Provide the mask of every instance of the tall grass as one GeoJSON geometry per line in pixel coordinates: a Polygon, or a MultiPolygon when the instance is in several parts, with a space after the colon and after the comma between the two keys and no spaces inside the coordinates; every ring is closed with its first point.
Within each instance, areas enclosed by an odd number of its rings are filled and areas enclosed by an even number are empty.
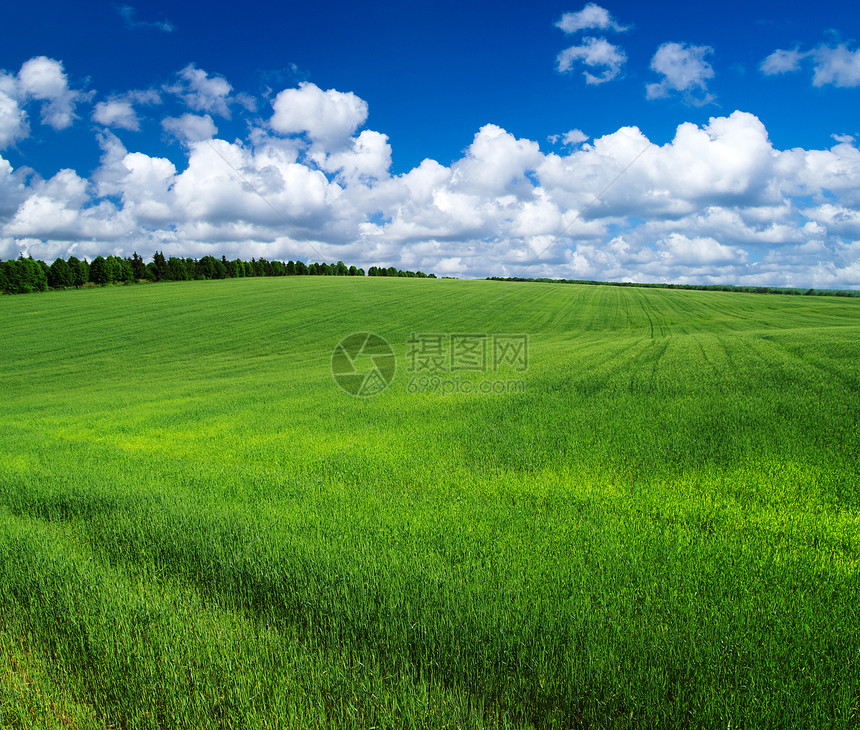
{"type": "Polygon", "coordinates": [[[320,278],[228,281],[59,293],[1,300],[0,409],[0,725],[15,727],[764,727],[858,727],[860,708],[860,523],[858,303],[852,300],[490,282],[320,278]],[[531,340],[525,392],[488,395],[409,393],[403,367],[410,332],[526,333],[531,340]],[[328,370],[333,346],[353,331],[374,331],[391,341],[402,367],[391,387],[373,399],[353,399],[338,388],[328,370]]]}

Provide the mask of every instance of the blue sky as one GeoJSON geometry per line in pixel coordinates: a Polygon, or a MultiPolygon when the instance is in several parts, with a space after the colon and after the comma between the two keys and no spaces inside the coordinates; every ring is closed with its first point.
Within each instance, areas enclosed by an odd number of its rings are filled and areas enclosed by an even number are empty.
{"type": "Polygon", "coordinates": [[[319,259],[420,268],[460,276],[523,275],[624,280],[860,287],[860,45],[860,11],[841,2],[816,3],[734,2],[721,5],[551,2],[515,3],[456,2],[284,4],[7,3],[0,10],[0,25],[6,29],[0,60],[0,256],[56,256],[163,251],[167,254],[319,259]]]}

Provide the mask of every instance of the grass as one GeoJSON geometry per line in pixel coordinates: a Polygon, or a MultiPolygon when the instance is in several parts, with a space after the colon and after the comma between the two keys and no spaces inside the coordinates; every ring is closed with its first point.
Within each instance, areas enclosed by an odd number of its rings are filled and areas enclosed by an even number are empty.
{"type": "MultiPolygon", "coordinates": [[[[860,727],[860,357],[860,303],[847,299],[544,284],[313,277],[195,282],[0,298],[0,727],[493,727],[860,727]],[[499,394],[411,392],[406,343],[411,333],[524,333],[531,339],[524,390],[499,394]],[[352,398],[337,387],[329,371],[332,350],[342,337],[356,331],[374,331],[390,341],[399,359],[394,384],[373,399],[352,398]]],[[[471,383],[510,374],[459,374],[471,383]]]]}

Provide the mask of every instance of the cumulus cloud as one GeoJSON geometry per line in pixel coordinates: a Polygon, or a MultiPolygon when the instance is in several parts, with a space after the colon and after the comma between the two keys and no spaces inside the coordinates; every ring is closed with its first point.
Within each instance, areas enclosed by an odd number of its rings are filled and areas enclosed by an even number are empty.
{"type": "Polygon", "coordinates": [[[762,73],[766,75],[778,75],[799,70],[802,59],[809,55],[806,53],[801,53],[797,48],[790,50],[776,50],[762,61],[759,67],[762,73]]]}
{"type": "Polygon", "coordinates": [[[68,128],[76,118],[75,112],[77,104],[89,100],[92,94],[70,88],[68,78],[61,62],[44,56],[38,56],[24,62],[16,75],[0,70],[0,150],[30,135],[27,108],[31,103],[41,103],[40,115],[42,124],[60,130],[68,128]]]}
{"type": "Polygon", "coordinates": [[[352,139],[349,148],[330,154],[311,155],[323,170],[336,173],[341,181],[348,183],[362,182],[368,184],[385,178],[391,165],[391,149],[386,135],[370,130],[364,130],[356,137],[352,139]]]}
{"type": "Polygon", "coordinates": [[[797,48],[790,50],[776,50],[762,61],[760,65],[761,72],[766,75],[776,75],[800,70],[804,61],[810,58],[813,71],[812,84],[817,87],[829,85],[845,88],[860,87],[860,49],[852,50],[844,43],[834,45],[822,44],[808,51],[802,52],[797,48]]]}
{"type": "Polygon", "coordinates": [[[453,165],[453,175],[458,184],[458,188],[466,192],[496,195],[513,194],[525,192],[531,193],[532,186],[527,177],[527,173],[536,170],[542,159],[539,145],[531,140],[519,139],[497,125],[489,124],[481,128],[466,151],[465,157],[453,165]]]}
{"type": "Polygon", "coordinates": [[[860,151],[853,141],[849,142],[842,140],[828,150],[807,150],[800,148],[788,150],[780,153],[775,160],[775,168],[781,182],[782,188],[786,195],[811,198],[815,202],[827,202],[831,196],[836,196],[844,204],[854,207],[860,207],[860,187],[856,184],[860,176],[860,151]]]}
{"type": "Polygon", "coordinates": [[[713,101],[714,97],[707,92],[707,81],[714,77],[714,70],[704,58],[714,52],[710,46],[696,46],[672,42],[660,45],[651,62],[650,69],[663,76],[661,81],[646,85],[646,95],[648,99],[664,98],[675,92],[680,92],[689,103],[704,104],[713,101]]]}
{"type": "Polygon", "coordinates": [[[561,143],[563,146],[574,147],[587,141],[590,137],[578,129],[573,129],[561,135],[552,135],[547,139],[553,144],[561,143]]]}
{"type": "MultiPolygon", "coordinates": [[[[155,250],[168,254],[345,260],[364,266],[383,264],[461,276],[522,275],[617,280],[860,287],[860,149],[852,137],[840,134],[828,149],[776,149],[758,117],[739,111],[698,124],[681,123],[671,141],[657,146],[638,127],[625,127],[592,139],[576,128],[556,136],[552,152],[493,123],[480,127],[458,160],[446,165],[430,159],[402,174],[391,173],[392,148],[386,134],[361,127],[368,121],[368,104],[356,95],[304,83],[276,95],[270,120],[258,120],[245,139],[220,140],[212,112],[200,111],[164,118],[162,128],[182,142],[181,163],[128,148],[111,130],[129,109],[108,103],[128,100],[132,111],[141,101],[113,96],[92,112],[99,117],[100,167],[88,178],[66,169],[45,180],[0,158],[0,250],[44,257],[155,250]]],[[[0,90],[21,110],[17,76],[0,77],[0,90]]],[[[19,130],[20,115],[6,127],[19,130]]]]}
{"type": "Polygon", "coordinates": [[[131,103],[127,101],[113,100],[112,101],[100,102],[95,105],[91,119],[101,125],[108,127],[115,127],[133,131],[139,131],[139,120],[135,111],[131,103]]]}
{"type": "Polygon", "coordinates": [[[231,96],[232,86],[224,77],[215,75],[211,76],[204,70],[198,68],[192,62],[181,70],[175,83],[165,86],[165,91],[178,97],[193,111],[211,113],[227,118],[231,117],[230,106],[235,101],[231,96]]]}
{"type": "Polygon", "coordinates": [[[675,264],[699,266],[706,265],[715,265],[729,263],[741,263],[746,261],[748,257],[747,252],[741,249],[725,245],[710,237],[700,237],[692,238],[680,233],[672,233],[658,243],[658,249],[661,257],[670,260],[675,264]]]}
{"type": "Polygon", "coordinates": [[[68,80],[61,62],[42,56],[31,59],[23,64],[17,75],[19,95],[25,101],[30,99],[42,101],[41,118],[43,123],[57,130],[69,128],[75,118],[75,107],[78,102],[87,99],[89,95],[69,88],[68,80]]]}
{"type": "Polygon", "coordinates": [[[213,138],[218,131],[210,115],[201,115],[185,114],[177,118],[169,117],[162,120],[162,128],[170,135],[182,143],[187,145],[213,138]]]}
{"type": "Polygon", "coordinates": [[[572,46],[562,51],[557,58],[557,70],[562,73],[571,70],[576,63],[580,63],[600,73],[595,74],[587,70],[582,73],[589,85],[598,85],[614,79],[620,74],[627,57],[624,50],[602,38],[584,37],[582,45],[572,46]]]}
{"type": "Polygon", "coordinates": [[[820,230],[825,230],[860,241],[860,210],[851,208],[840,204],[825,203],[821,205],[807,208],[802,211],[804,216],[811,221],[820,224],[820,230]]]}
{"type": "Polygon", "coordinates": [[[312,142],[321,144],[324,148],[335,148],[346,144],[355,131],[366,121],[368,113],[367,103],[351,92],[343,92],[332,90],[324,91],[311,82],[303,82],[297,88],[281,91],[273,102],[274,113],[270,121],[271,128],[283,134],[306,134],[312,142]]]}
{"type": "Polygon", "coordinates": [[[89,196],[89,183],[72,170],[64,169],[47,181],[38,181],[32,185],[26,197],[16,210],[14,215],[2,228],[3,235],[21,239],[35,239],[73,242],[77,238],[104,239],[115,235],[118,231],[116,224],[115,207],[108,201],[94,203],[89,196]]]}
{"type": "Polygon", "coordinates": [[[16,141],[29,135],[29,129],[26,112],[19,103],[15,78],[0,72],[0,150],[5,148],[16,141]]]}
{"type": "Polygon", "coordinates": [[[99,143],[103,152],[100,166],[92,178],[96,188],[96,197],[118,199],[120,204],[115,221],[119,226],[125,226],[125,231],[133,231],[135,226],[143,226],[154,229],[169,229],[171,225],[181,224],[183,217],[182,212],[175,203],[172,189],[177,173],[175,166],[165,158],[154,157],[138,152],[129,153],[117,137],[108,131],[99,136],[99,143]]]}
{"type": "Polygon", "coordinates": [[[853,51],[849,50],[845,44],[840,44],[834,47],[821,46],[813,52],[814,66],[813,85],[818,87],[830,84],[839,87],[855,87],[860,86],[860,49],[853,51]]]}
{"type": "Polygon", "coordinates": [[[152,89],[147,90],[133,90],[117,95],[112,95],[108,100],[96,103],[91,116],[92,121],[105,127],[110,127],[134,131],[140,131],[140,121],[135,105],[145,105],[162,104],[161,94],[152,89]]]}
{"type": "Polygon", "coordinates": [[[621,32],[627,30],[627,27],[620,25],[610,14],[606,9],[590,1],[581,11],[564,13],[555,25],[567,34],[572,34],[582,30],[608,30],[621,32]]]}
{"type": "Polygon", "coordinates": [[[9,218],[17,209],[20,204],[26,197],[27,193],[20,175],[16,175],[10,163],[2,157],[0,157],[0,222],[9,218]]]}

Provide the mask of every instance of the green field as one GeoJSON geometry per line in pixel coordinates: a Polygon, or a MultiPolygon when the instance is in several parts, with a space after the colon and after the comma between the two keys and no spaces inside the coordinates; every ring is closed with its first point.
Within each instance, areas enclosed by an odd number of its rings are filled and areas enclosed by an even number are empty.
{"type": "Polygon", "coordinates": [[[114,287],[0,297],[0,727],[150,728],[499,727],[860,727],[860,300],[484,281],[295,277],[114,287]],[[518,377],[525,387],[499,393],[412,392],[407,341],[412,333],[528,334],[528,371],[456,373],[468,384],[518,377]],[[356,331],[374,331],[392,343],[399,367],[391,387],[373,398],[351,398],[331,378],[330,357],[339,339],[356,331]]]}

